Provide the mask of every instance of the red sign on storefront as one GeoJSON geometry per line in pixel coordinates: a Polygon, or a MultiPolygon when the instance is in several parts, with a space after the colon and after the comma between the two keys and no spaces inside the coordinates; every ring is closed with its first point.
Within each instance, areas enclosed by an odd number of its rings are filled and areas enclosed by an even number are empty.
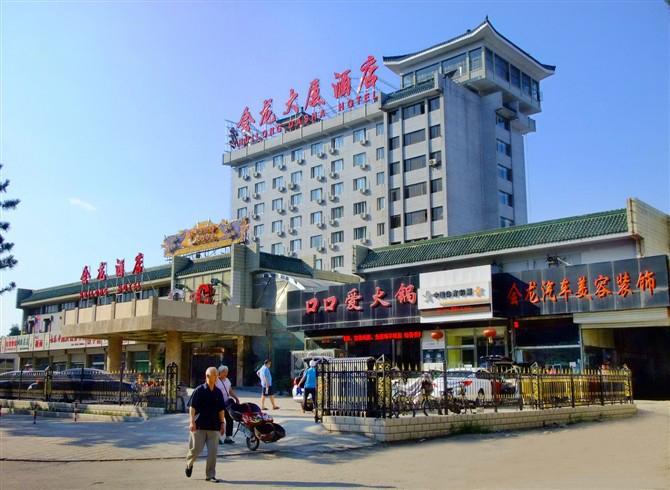
{"type": "Polygon", "coordinates": [[[368,334],[343,335],[343,341],[348,342],[375,341],[397,340],[410,339],[419,339],[422,335],[420,331],[408,331],[404,332],[391,332],[368,334]]]}
{"type": "MultiPolygon", "coordinates": [[[[573,293],[569,278],[563,278],[560,283],[560,289],[557,296],[566,303],[573,294],[576,298],[591,301],[598,299],[602,299],[615,294],[622,297],[626,297],[633,294],[631,290],[631,278],[629,272],[621,272],[616,277],[616,291],[610,287],[610,275],[600,274],[593,281],[593,293],[590,292],[587,276],[578,276],[577,281],[577,292],[573,293]]],[[[555,292],[555,282],[550,280],[543,280],[540,285],[542,296],[538,295],[538,285],[536,281],[529,281],[526,287],[524,296],[520,291],[516,283],[511,284],[507,293],[508,305],[519,307],[521,298],[532,304],[550,301],[556,303],[557,299],[555,292]]],[[[644,270],[639,273],[636,285],[641,292],[647,291],[653,297],[656,286],[655,271],[644,270]]]]}
{"type": "MultiPolygon", "coordinates": [[[[415,285],[401,283],[397,290],[393,296],[399,304],[407,304],[416,305],[417,301],[417,295],[415,285]]],[[[358,288],[351,288],[346,294],[343,304],[347,311],[359,312],[364,310],[362,303],[365,299],[358,288]]],[[[392,305],[390,301],[385,300],[386,292],[383,288],[376,286],[369,305],[372,308],[382,307],[383,308],[390,308],[392,305]]],[[[322,305],[321,301],[315,297],[305,300],[305,314],[316,314],[322,305]]],[[[339,301],[336,296],[330,296],[322,300],[325,312],[336,312],[339,301]]]]}

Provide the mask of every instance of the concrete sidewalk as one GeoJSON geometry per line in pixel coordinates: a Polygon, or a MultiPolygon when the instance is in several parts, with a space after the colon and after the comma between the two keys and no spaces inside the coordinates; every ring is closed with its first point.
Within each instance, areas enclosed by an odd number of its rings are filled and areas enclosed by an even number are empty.
{"type": "MultiPolygon", "coordinates": [[[[188,442],[188,416],[184,414],[172,414],[137,422],[77,422],[48,418],[39,418],[34,426],[30,416],[3,414],[0,418],[0,460],[53,462],[146,460],[159,459],[185,459],[188,442]]],[[[256,452],[272,453],[286,457],[305,458],[316,454],[351,450],[375,445],[374,441],[358,434],[334,434],[325,430],[321,424],[315,423],[312,414],[301,414],[299,405],[287,397],[278,397],[279,410],[269,410],[275,421],[286,429],[287,436],[276,443],[268,444],[262,443],[256,452]]],[[[234,445],[219,445],[220,456],[251,454],[246,446],[244,437],[241,432],[236,436],[234,445]]],[[[259,400],[254,393],[238,391],[241,401],[250,401],[258,404],[259,400]]]]}

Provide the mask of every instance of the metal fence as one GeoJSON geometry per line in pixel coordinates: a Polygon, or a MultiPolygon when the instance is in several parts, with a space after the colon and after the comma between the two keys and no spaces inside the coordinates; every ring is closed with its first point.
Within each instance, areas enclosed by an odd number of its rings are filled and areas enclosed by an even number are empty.
{"type": "Polygon", "coordinates": [[[68,402],[110,404],[165,408],[166,412],[175,412],[183,408],[178,401],[182,399],[178,382],[178,367],[172,362],[165,371],[155,372],[139,372],[122,369],[117,372],[109,372],[88,368],[76,368],[63,371],[54,371],[50,368],[43,370],[23,370],[0,374],[0,398],[26,400],[37,400],[57,402],[68,402]]]}
{"type": "Polygon", "coordinates": [[[318,366],[317,408],[315,414],[317,421],[324,415],[335,415],[379,418],[423,415],[505,410],[541,409],[601,404],[633,403],[632,375],[630,370],[606,370],[563,371],[536,369],[520,369],[492,370],[465,368],[426,372],[393,368],[386,363],[372,362],[368,368],[323,364],[318,366]]]}

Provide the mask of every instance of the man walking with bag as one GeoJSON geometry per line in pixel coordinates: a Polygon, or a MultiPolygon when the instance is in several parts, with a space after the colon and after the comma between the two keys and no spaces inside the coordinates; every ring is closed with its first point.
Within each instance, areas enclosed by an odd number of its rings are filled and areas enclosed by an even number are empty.
{"type": "Polygon", "coordinates": [[[189,424],[190,436],[185,473],[187,477],[191,477],[194,463],[205,445],[207,445],[206,480],[217,482],[215,474],[219,436],[225,433],[225,408],[222,392],[215,386],[218,375],[216,367],[209,367],[206,371],[206,382],[195,389],[189,402],[189,424]]]}

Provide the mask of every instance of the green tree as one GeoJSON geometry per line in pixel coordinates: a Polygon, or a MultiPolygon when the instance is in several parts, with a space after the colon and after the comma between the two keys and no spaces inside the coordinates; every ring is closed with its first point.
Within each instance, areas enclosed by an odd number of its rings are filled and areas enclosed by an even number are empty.
{"type": "MultiPolygon", "coordinates": [[[[4,211],[9,210],[14,210],[20,201],[17,199],[8,199],[4,200],[0,200],[0,271],[13,268],[18,262],[11,253],[15,243],[6,242],[4,235],[9,229],[10,225],[9,222],[2,220],[4,211]]],[[[9,180],[0,178],[0,194],[6,193],[10,182],[9,180]]],[[[16,286],[15,282],[11,282],[3,288],[0,284],[0,295],[6,292],[13,290],[16,286]]],[[[2,168],[2,164],[0,164],[0,171],[2,168]]]]}
{"type": "Polygon", "coordinates": [[[16,336],[21,334],[21,331],[18,325],[17,324],[13,324],[10,329],[9,334],[9,336],[16,336]]]}

